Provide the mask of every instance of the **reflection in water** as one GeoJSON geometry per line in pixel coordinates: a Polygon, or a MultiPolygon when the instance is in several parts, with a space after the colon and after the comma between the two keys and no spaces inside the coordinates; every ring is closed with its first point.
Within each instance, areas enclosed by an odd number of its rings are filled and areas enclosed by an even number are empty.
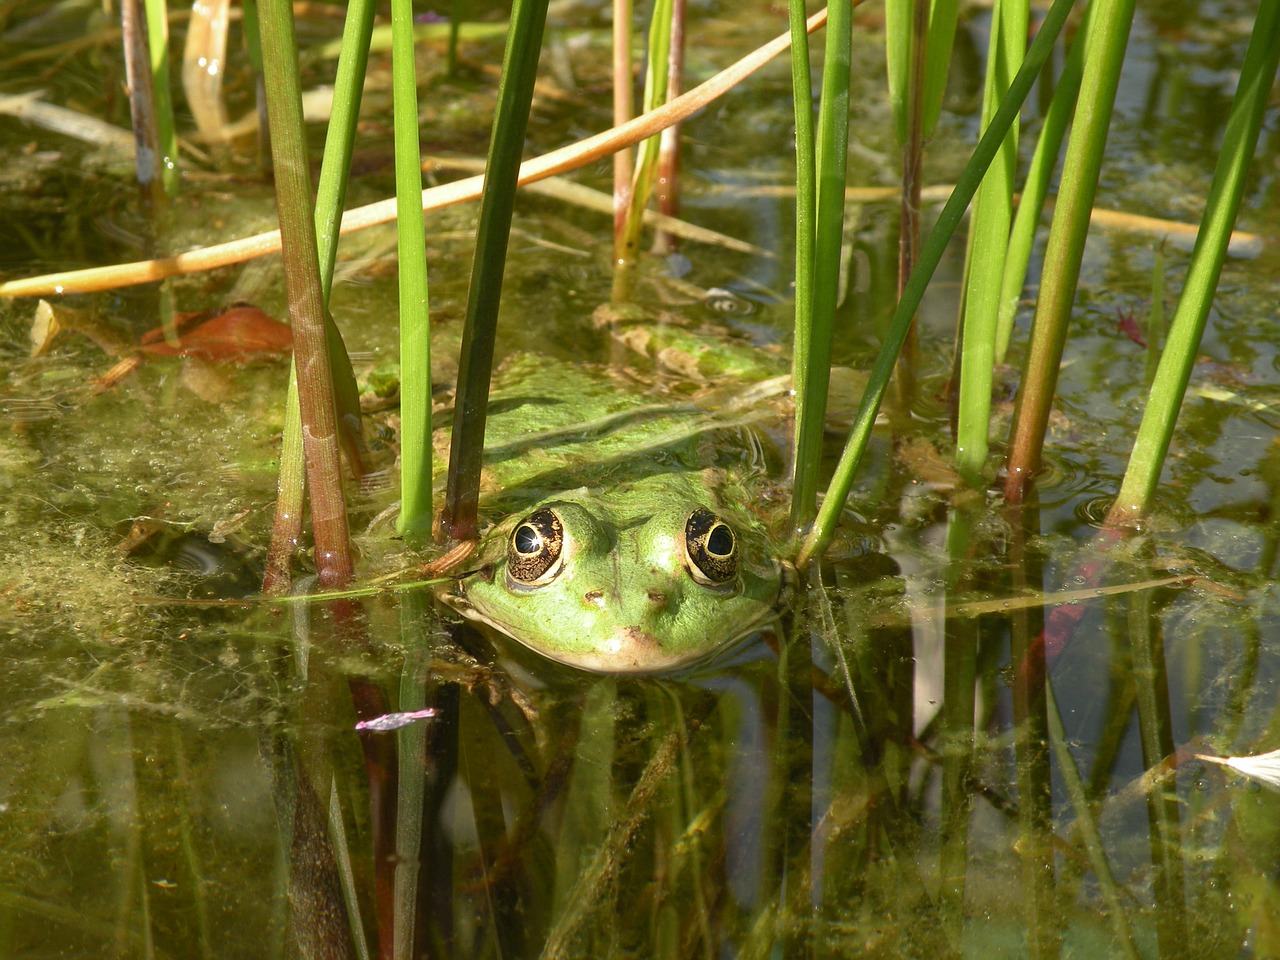
{"type": "Polygon", "coordinates": [[[464,633],[453,639],[421,595],[295,609],[288,643],[273,610],[153,605],[136,643],[50,680],[39,652],[15,640],[0,827],[6,881],[0,888],[12,955],[98,954],[359,956],[391,943],[397,956],[767,956],[777,949],[820,956],[876,955],[1125,956],[1233,955],[1239,943],[1271,944],[1277,796],[1195,762],[1195,752],[1258,752],[1275,738],[1272,589],[1248,586],[1252,608],[1226,596],[1226,572],[1172,579],[1153,539],[1111,546],[1095,600],[1066,606],[1080,616],[1056,619],[1038,584],[1079,579],[1099,555],[1049,550],[1033,510],[1003,518],[941,507],[939,552],[851,557],[817,573],[781,637],[760,637],[705,672],[670,678],[606,678],[545,664],[464,633]],[[431,709],[435,714],[389,731],[355,729],[359,720],[431,709]]]}

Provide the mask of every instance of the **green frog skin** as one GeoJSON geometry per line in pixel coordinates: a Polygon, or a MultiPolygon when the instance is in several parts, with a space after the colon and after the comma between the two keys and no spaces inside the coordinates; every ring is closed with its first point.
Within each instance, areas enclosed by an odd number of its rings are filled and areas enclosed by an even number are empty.
{"type": "Polygon", "coordinates": [[[775,618],[783,595],[784,565],[761,522],[748,506],[760,498],[752,488],[743,432],[751,423],[778,418],[778,408],[752,402],[711,409],[696,404],[649,404],[583,371],[526,359],[508,366],[494,391],[490,414],[487,511],[506,515],[482,537],[474,564],[439,596],[449,607],[553,660],[586,670],[605,673],[651,673],[675,669],[712,654],[775,618]]]}
{"type": "Polygon", "coordinates": [[[586,489],[564,492],[501,524],[484,540],[480,570],[457,581],[453,603],[463,614],[517,640],[549,658],[586,670],[614,673],[646,673],[673,669],[717,650],[775,617],[782,586],[782,568],[760,526],[750,517],[720,505],[699,474],[673,473],[644,478],[597,495],[586,489]]]}

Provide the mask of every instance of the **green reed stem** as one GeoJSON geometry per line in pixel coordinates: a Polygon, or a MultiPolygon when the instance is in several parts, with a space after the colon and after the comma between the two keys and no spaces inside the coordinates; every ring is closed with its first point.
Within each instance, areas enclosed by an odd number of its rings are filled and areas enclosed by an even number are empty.
{"type": "Polygon", "coordinates": [[[412,0],[392,0],[394,132],[399,274],[401,422],[401,506],[396,526],[400,534],[415,537],[429,534],[432,516],[431,386],[427,274],[424,217],[421,201],[422,187],[412,0]]]}
{"type": "MultiPolygon", "coordinates": [[[[625,270],[633,263],[638,253],[639,239],[643,226],[644,211],[652,192],[657,171],[661,139],[661,134],[655,134],[639,143],[623,229],[618,268],[625,270]]],[[[655,0],[649,27],[644,91],[642,98],[642,111],[647,112],[654,110],[667,100],[667,84],[672,32],[672,0],[655,0]]]]}
{"type": "Polygon", "coordinates": [[[1006,357],[1016,313],[1023,289],[1037,231],[1051,179],[1078,94],[1089,30],[1097,4],[1088,4],[1081,29],[1070,49],[1052,96],[1026,177],[1004,256],[1005,261],[996,338],[995,357],[1001,363],[1006,357]]]}
{"type": "Polygon", "coordinates": [[[364,473],[363,455],[364,448],[358,387],[342,334],[328,309],[338,241],[367,65],[370,38],[376,9],[373,0],[353,0],[348,5],[343,34],[343,47],[337,67],[332,105],[316,193],[315,215],[320,275],[325,307],[325,329],[336,395],[339,437],[352,469],[358,476],[364,473]]]}
{"type": "MultiPolygon", "coordinates": [[[[612,51],[613,95],[613,123],[616,128],[634,117],[634,108],[631,43],[632,39],[632,0],[613,0],[612,51]]],[[[628,148],[613,152],[613,191],[614,213],[613,236],[615,263],[623,258],[624,234],[634,168],[634,155],[628,148]]]]}
{"type": "Polygon", "coordinates": [[[325,329],[325,305],[321,286],[292,9],[287,0],[269,0],[261,5],[261,32],[270,129],[285,277],[298,373],[299,403],[319,584],[327,590],[345,584],[353,571],[338,454],[333,379],[325,329]]]}
{"type": "MultiPolygon", "coordinates": [[[[328,310],[341,219],[365,75],[374,10],[373,0],[356,0],[349,5],[335,83],[334,99],[316,194],[315,221],[326,340],[332,367],[340,441],[345,445],[354,470],[361,473],[361,431],[359,392],[341,333],[328,310]]],[[[264,592],[272,595],[286,591],[290,580],[289,559],[301,536],[305,485],[304,459],[298,403],[296,361],[292,359],[277,483],[277,502],[264,579],[264,592]]],[[[246,33],[252,37],[252,47],[259,45],[255,14],[252,23],[246,21],[246,33]]]]}
{"type": "Polygon", "coordinates": [[[333,103],[317,186],[316,219],[320,271],[326,305],[331,289],[341,220],[367,65],[370,40],[376,8],[374,0],[352,0],[348,5],[334,87],[333,103]]]}
{"type": "Polygon", "coordinates": [[[1089,39],[1078,105],[1074,116],[1048,242],[1030,344],[1012,429],[1004,491],[1006,499],[1013,504],[1021,502],[1039,465],[1084,248],[1114,100],[1133,16],[1134,0],[1116,0],[1099,8],[1089,39]]]}
{"type": "Polygon", "coordinates": [[[1280,58],[1280,0],[1267,0],[1260,4],[1231,109],[1213,179],[1187,275],[1120,490],[1107,522],[1114,524],[1141,517],[1148,510],[1157,485],[1208,316],[1243,193],[1245,177],[1258,140],[1261,123],[1280,58]]]}
{"type": "Polygon", "coordinates": [[[890,101],[895,121],[898,143],[907,141],[910,95],[912,29],[917,0],[885,0],[885,36],[887,79],[890,101]]]}
{"type": "Polygon", "coordinates": [[[797,556],[797,566],[804,567],[827,547],[851,488],[856,469],[865,450],[899,350],[928,283],[1008,129],[1017,114],[1049,54],[1072,7],[1073,0],[1053,0],[1002,105],[979,142],[924,245],[920,257],[887,330],[885,340],[873,366],[851,431],[818,515],[797,556]]]}
{"type": "Polygon", "coordinates": [[[929,19],[928,42],[925,64],[924,88],[922,100],[922,132],[925,139],[932,136],[940,115],[951,63],[954,41],[958,20],[959,0],[932,0],[929,19]]]}
{"type": "Polygon", "coordinates": [[[1103,897],[1107,905],[1107,918],[1112,925],[1116,941],[1128,960],[1138,960],[1139,956],[1126,910],[1108,860],[1105,847],[1082,779],[1067,741],[1067,736],[1050,680],[1045,683],[1048,736],[1062,782],[1076,814],[1076,827],[1103,897]]]}
{"type": "MultiPolygon", "coordinates": [[[[923,103],[929,47],[929,3],[906,3],[910,19],[907,30],[905,63],[902,67],[908,74],[898,82],[905,88],[905,95],[893,107],[904,115],[898,115],[901,153],[901,179],[902,191],[899,206],[898,265],[896,295],[901,296],[919,253],[921,230],[921,192],[923,181],[924,130],[923,103]]],[[[917,328],[913,321],[895,367],[899,413],[905,415],[911,408],[915,392],[915,376],[918,342],[917,328]]]]}
{"type": "Polygon", "coordinates": [[[265,128],[265,86],[263,78],[261,41],[257,0],[241,0],[242,18],[246,55],[255,75],[255,102],[259,115],[258,148],[259,153],[258,162],[265,172],[268,167],[266,152],[268,148],[268,139],[265,128]]]}
{"type": "Polygon", "coordinates": [[[179,153],[177,142],[170,77],[170,51],[166,0],[144,0],[154,102],[160,176],[165,194],[171,197],[176,196],[180,182],[178,165],[179,153]]]}
{"type": "MultiPolygon", "coordinates": [[[[672,124],[659,134],[660,144],[655,180],[658,210],[661,215],[674,218],[679,216],[680,178],[680,124],[672,124]]],[[[666,73],[666,101],[669,102],[684,93],[684,63],[686,12],[686,0],[672,0],[671,24],[666,73]]],[[[676,235],[665,228],[659,227],[654,230],[653,252],[659,256],[666,256],[675,251],[679,243],[676,235]]]]}
{"type": "Polygon", "coordinates": [[[512,10],[486,173],[460,358],[450,454],[450,468],[441,530],[457,540],[473,539],[477,536],[479,483],[490,376],[508,235],[514,204],[515,191],[545,21],[548,0],[515,0],[512,10]]]}
{"type": "MultiPolygon", "coordinates": [[[[1018,124],[1016,117],[1002,142],[996,159],[988,170],[975,199],[969,238],[970,253],[966,278],[962,336],[956,458],[957,468],[971,486],[982,487],[987,455],[998,314],[1012,214],[1012,200],[1017,160],[1018,124]]],[[[992,15],[982,120],[988,124],[1024,55],[1029,10],[1027,0],[998,0],[992,15]]]]}
{"type": "Polygon", "coordinates": [[[466,11],[466,5],[464,0],[450,0],[449,17],[449,28],[446,59],[446,74],[451,77],[455,76],[457,68],[457,52],[463,18],[466,11]]]}
{"type": "MultiPolygon", "coordinates": [[[[810,288],[806,314],[797,313],[792,377],[796,395],[792,521],[797,530],[803,529],[814,515],[821,458],[822,437],[829,378],[831,344],[839,282],[848,144],[848,108],[852,35],[852,4],[847,0],[836,0],[828,5],[828,21],[815,154],[813,253],[808,274],[797,273],[796,286],[810,288]]],[[[809,98],[796,101],[796,112],[808,108],[809,98]]],[[[796,14],[792,13],[793,50],[800,38],[795,35],[796,14]]]]}
{"type": "Polygon", "coordinates": [[[921,97],[921,133],[926,138],[932,135],[939,117],[949,71],[958,16],[959,0],[885,0],[886,53],[889,92],[900,144],[907,141],[910,92],[911,33],[915,8],[922,3],[927,4],[928,40],[924,58],[923,87],[921,97]]]}
{"type": "MultiPolygon", "coordinates": [[[[814,258],[816,174],[813,128],[811,77],[805,5],[803,0],[789,0],[789,15],[796,154],[795,298],[794,317],[793,383],[798,384],[807,377],[809,357],[808,345],[812,336],[815,265],[814,258]]],[[[805,471],[816,473],[822,450],[799,447],[801,434],[797,428],[794,470],[797,474],[801,471],[800,463],[813,462],[805,471]]],[[[793,489],[792,522],[797,531],[803,529],[813,509],[807,498],[802,500],[793,489]]],[[[804,404],[797,389],[797,408],[804,404]]],[[[816,476],[812,482],[816,491],[816,476]]]]}
{"type": "Polygon", "coordinates": [[[277,496],[274,510],[272,532],[266,558],[262,592],[268,596],[282,596],[288,593],[291,585],[291,557],[298,545],[302,534],[306,476],[298,395],[298,384],[295,358],[291,358],[289,380],[285,405],[285,416],[277,476],[277,496]]]}

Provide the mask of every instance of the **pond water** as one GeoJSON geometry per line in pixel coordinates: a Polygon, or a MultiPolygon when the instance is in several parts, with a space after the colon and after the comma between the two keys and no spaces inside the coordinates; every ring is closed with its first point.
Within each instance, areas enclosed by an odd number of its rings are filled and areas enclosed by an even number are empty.
{"type": "MultiPolygon", "coordinates": [[[[556,666],[464,629],[422,589],[389,589],[343,604],[267,603],[255,598],[271,514],[287,364],[225,366],[156,357],[105,391],[95,381],[116,363],[100,343],[133,343],[159,323],[154,287],[67,298],[57,304],[66,332],[32,358],[33,299],[0,300],[0,955],[17,957],[696,956],[1268,957],[1280,955],[1280,795],[1196,755],[1245,756],[1280,748],[1280,599],[1274,586],[1280,477],[1276,424],[1276,108],[1268,112],[1238,228],[1261,235],[1261,252],[1228,260],[1153,518],[1122,545],[1096,539],[1141,416],[1147,358],[1124,318],[1149,314],[1157,275],[1171,307],[1188,264],[1187,246],[1104,225],[1089,240],[1052,426],[1046,473],[1021,512],[960,490],[949,470],[946,401],[962,244],[945,260],[923,309],[913,416],[881,428],[829,557],[779,624],[704,666],[663,677],[605,677],[556,666]],[[357,718],[428,708],[435,715],[388,732],[356,732],[357,718]]],[[[790,311],[792,122],[788,65],[776,62],[685,126],[683,216],[759,247],[752,255],[684,242],[677,257],[644,265],[637,304],[785,369],[790,311]]],[[[271,195],[247,142],[196,163],[171,211],[154,223],[129,185],[129,154],[0,115],[4,278],[124,260],[252,233],[272,223],[271,195]]],[[[1248,2],[1140,4],[1097,205],[1194,224],[1206,192],[1253,12],[1248,2]]],[[[540,195],[519,202],[504,293],[502,351],[625,368],[633,389],[667,403],[695,391],[591,321],[610,293],[609,218],[540,195]]],[[[393,232],[382,227],[345,240],[332,304],[367,392],[375,475],[349,494],[361,578],[411,581],[421,559],[389,533],[397,418],[392,397],[397,339],[393,232]]],[[[0,87],[127,125],[117,41],[60,47],[105,29],[92,5],[26,3],[5,12],[0,87]]],[[[554,12],[529,147],[539,153],[608,126],[607,17],[599,3],[554,12]]],[[[895,298],[896,206],[851,203],[837,362],[865,370],[895,298]]],[[[501,39],[464,40],[460,74],[444,77],[441,45],[423,47],[423,138],[428,152],[483,154],[501,39]]],[[[857,15],[850,183],[892,185],[896,164],[878,7],[857,15]]],[[[476,210],[462,207],[427,218],[436,380],[452,386],[476,210]]],[[[980,97],[986,13],[965,16],[942,124],[926,157],[929,182],[952,183],[973,141],[980,97]]],[[[767,5],[695,4],[688,70],[700,79],[784,28],[785,14],[767,5]]],[[[278,259],[174,281],[164,293],[184,312],[249,300],[278,318],[286,312],[278,259]]],[[[391,193],[386,56],[376,54],[351,203],[391,193]]],[[[1021,314],[992,435],[1004,437],[1030,309],[1021,314]]],[[[227,75],[232,114],[251,108],[252,84],[236,52],[227,75]]],[[[741,433],[778,476],[780,427],[741,433]]],[[[339,22],[312,9],[299,25],[304,46],[337,36],[339,22]]],[[[575,178],[607,191],[611,171],[602,163],[575,178]]],[[[322,83],[333,65],[315,59],[306,83],[322,83]]]]}

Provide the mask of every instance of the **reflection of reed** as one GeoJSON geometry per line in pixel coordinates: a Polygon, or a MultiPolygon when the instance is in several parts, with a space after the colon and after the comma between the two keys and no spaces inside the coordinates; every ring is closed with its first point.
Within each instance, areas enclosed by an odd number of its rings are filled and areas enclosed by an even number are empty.
{"type": "MultiPolygon", "coordinates": [[[[1045,618],[1044,609],[1027,607],[1014,611],[1010,617],[1010,659],[1014,667],[1012,694],[1014,749],[1019,810],[1020,837],[1017,843],[1028,897],[1026,905],[1029,956],[1056,957],[1060,950],[1057,914],[1053,818],[1045,692],[1045,644],[1041,642],[1045,618]]],[[[1011,506],[1010,574],[1013,592],[1024,592],[1029,585],[1043,583],[1042,556],[1026,549],[1027,540],[1040,532],[1040,514],[1033,506],[1011,506]]]]}
{"type": "MultiPolygon", "coordinates": [[[[1155,768],[1175,753],[1162,625],[1153,607],[1151,591],[1129,595],[1127,635],[1133,663],[1139,731],[1144,765],[1147,769],[1155,768]]],[[[1186,956],[1189,947],[1179,804],[1174,777],[1156,783],[1146,796],[1156,906],[1157,934],[1162,958],[1186,956]]]]}

